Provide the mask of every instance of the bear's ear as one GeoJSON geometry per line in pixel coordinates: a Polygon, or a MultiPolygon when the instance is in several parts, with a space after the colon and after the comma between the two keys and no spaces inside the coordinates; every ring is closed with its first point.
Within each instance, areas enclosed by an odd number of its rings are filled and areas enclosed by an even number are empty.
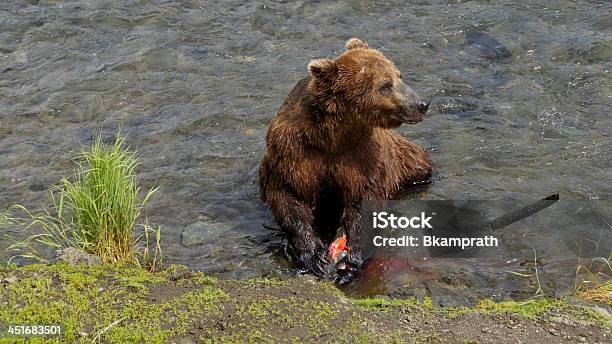
{"type": "Polygon", "coordinates": [[[319,79],[329,79],[334,76],[337,70],[337,66],[335,61],[330,59],[317,59],[312,61],[308,64],[308,68],[311,75],[312,76],[319,79]]]}
{"type": "Polygon", "coordinates": [[[362,41],[358,38],[352,38],[347,41],[345,46],[347,50],[360,49],[368,49],[368,45],[367,43],[362,41]]]}

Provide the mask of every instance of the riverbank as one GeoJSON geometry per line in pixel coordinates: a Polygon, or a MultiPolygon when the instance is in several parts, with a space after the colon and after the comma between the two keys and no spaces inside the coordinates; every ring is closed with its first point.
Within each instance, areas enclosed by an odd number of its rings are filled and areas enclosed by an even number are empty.
{"type": "MultiPolygon", "coordinates": [[[[285,279],[222,280],[179,266],[172,266],[159,273],[150,273],[138,268],[119,266],[51,264],[1,269],[0,277],[0,324],[63,324],[63,335],[56,337],[32,337],[29,342],[88,342],[117,343],[140,342],[152,343],[261,342],[334,342],[451,343],[524,342],[557,343],[608,342],[612,336],[612,320],[604,307],[585,307],[558,300],[537,300],[527,303],[506,302],[498,303],[485,301],[473,309],[436,307],[426,298],[423,303],[415,300],[393,300],[385,298],[357,300],[347,298],[328,282],[308,277],[285,279]]],[[[1,343],[25,342],[24,338],[6,337],[6,327],[2,327],[1,343]]]]}

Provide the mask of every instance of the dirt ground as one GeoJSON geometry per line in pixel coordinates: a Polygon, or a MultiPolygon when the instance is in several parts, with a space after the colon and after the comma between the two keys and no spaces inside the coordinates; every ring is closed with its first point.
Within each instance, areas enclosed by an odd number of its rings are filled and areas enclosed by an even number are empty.
{"type": "Polygon", "coordinates": [[[285,279],[220,280],[175,265],[162,272],[153,274],[131,267],[73,266],[55,263],[0,270],[0,343],[30,342],[68,343],[97,341],[101,343],[260,343],[275,342],[304,343],[379,343],[608,343],[612,341],[612,320],[607,305],[584,306],[561,300],[540,299],[525,303],[484,301],[474,309],[436,307],[427,298],[423,301],[383,298],[355,300],[347,298],[330,283],[309,277],[285,279]],[[8,324],[62,324],[64,333],[56,337],[25,337],[7,336],[6,331],[8,324]]]}

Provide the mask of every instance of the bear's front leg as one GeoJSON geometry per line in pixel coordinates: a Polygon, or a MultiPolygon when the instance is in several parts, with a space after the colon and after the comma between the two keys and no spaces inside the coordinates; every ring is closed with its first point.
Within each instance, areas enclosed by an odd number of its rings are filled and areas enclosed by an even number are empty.
{"type": "Polygon", "coordinates": [[[346,232],[347,238],[347,245],[350,249],[348,257],[348,261],[351,273],[359,269],[363,265],[362,256],[362,246],[361,221],[361,202],[346,205],[343,214],[341,224],[346,232]]]}
{"type": "Polygon", "coordinates": [[[295,250],[299,259],[306,268],[315,274],[321,277],[325,276],[326,268],[329,263],[328,251],[326,247],[318,237],[312,228],[313,218],[313,210],[307,203],[299,200],[287,191],[278,190],[266,192],[267,202],[271,209],[277,222],[286,234],[290,243],[295,250]]]}

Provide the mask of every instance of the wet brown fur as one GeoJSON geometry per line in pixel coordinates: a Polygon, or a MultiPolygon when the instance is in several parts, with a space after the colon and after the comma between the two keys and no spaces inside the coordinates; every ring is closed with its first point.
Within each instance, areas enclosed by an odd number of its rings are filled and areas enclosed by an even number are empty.
{"type": "Polygon", "coordinates": [[[271,209],[277,222],[284,231],[304,264],[313,271],[317,254],[325,262],[325,247],[313,228],[315,212],[320,205],[322,193],[331,191],[342,204],[340,224],[347,232],[349,243],[357,256],[362,243],[358,243],[359,209],[362,200],[391,198],[405,183],[417,183],[429,180],[432,168],[427,153],[421,148],[405,139],[391,129],[407,122],[418,121],[424,116],[411,110],[418,97],[410,90],[398,95],[395,89],[387,96],[380,96],[379,87],[384,82],[400,83],[401,75],[393,63],[358,39],[352,39],[347,42],[347,51],[335,60],[314,60],[309,64],[310,76],[299,81],[283,103],[277,115],[272,121],[266,137],[267,149],[260,168],[260,185],[263,199],[271,209]],[[400,101],[403,113],[399,114],[400,101]]]}

